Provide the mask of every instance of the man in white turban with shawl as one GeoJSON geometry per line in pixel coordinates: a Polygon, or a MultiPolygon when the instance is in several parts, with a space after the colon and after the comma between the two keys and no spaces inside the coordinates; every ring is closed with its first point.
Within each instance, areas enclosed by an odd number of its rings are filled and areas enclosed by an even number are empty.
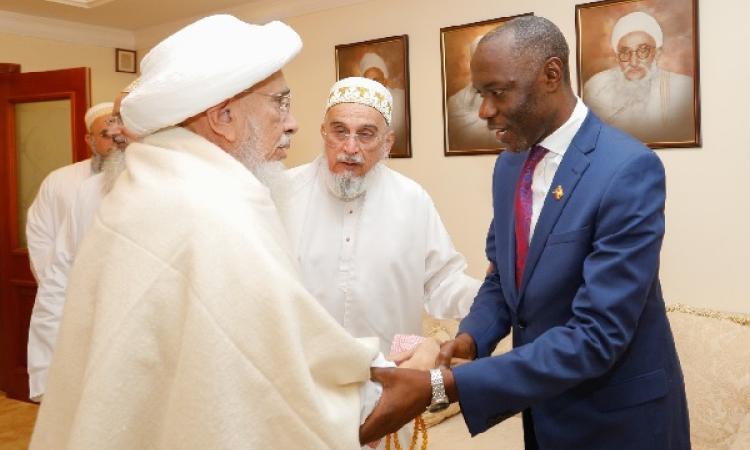
{"type": "Polygon", "coordinates": [[[693,97],[693,78],[687,75],[669,71],[659,67],[664,38],[661,27],[654,17],[642,11],[636,11],[620,17],[612,29],[610,43],[617,66],[597,73],[584,82],[583,101],[602,119],[645,142],[681,142],[694,140],[695,129],[693,97]]]}
{"type": "Polygon", "coordinates": [[[71,275],[58,343],[50,371],[48,386],[32,438],[31,449],[359,449],[359,425],[366,414],[360,391],[371,400],[370,366],[378,346],[351,338],[303,288],[287,239],[268,189],[252,173],[262,173],[266,161],[282,159],[297,125],[289,110],[290,94],[281,69],[301,48],[301,39],[291,28],[277,21],[259,27],[222,14],[199,20],[157,44],[143,60],[140,83],[123,102],[121,113],[126,127],[143,140],[128,147],[125,170],[102,202],[78,251],[71,275]]]}

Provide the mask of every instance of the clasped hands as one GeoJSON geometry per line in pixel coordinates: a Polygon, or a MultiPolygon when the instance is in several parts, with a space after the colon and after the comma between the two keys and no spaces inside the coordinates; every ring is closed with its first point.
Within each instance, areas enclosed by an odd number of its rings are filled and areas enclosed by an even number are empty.
{"type": "Polygon", "coordinates": [[[371,368],[371,380],[382,383],[383,393],[372,413],[360,427],[359,436],[361,443],[372,442],[396,431],[422,413],[430,405],[432,396],[429,369],[439,367],[442,371],[446,393],[451,402],[458,401],[457,391],[450,368],[453,358],[471,360],[476,357],[476,345],[469,334],[461,334],[454,339],[439,345],[433,338],[427,339],[410,351],[392,355],[387,358],[399,364],[397,368],[371,368]]]}

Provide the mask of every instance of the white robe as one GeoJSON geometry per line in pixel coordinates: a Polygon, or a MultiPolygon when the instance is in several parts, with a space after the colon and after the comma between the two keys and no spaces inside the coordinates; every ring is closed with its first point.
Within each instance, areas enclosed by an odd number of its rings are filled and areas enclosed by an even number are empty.
{"type": "Polygon", "coordinates": [[[55,241],[62,223],[70,208],[81,183],[92,175],[91,158],[53,170],[42,182],[38,193],[27,212],[26,232],[27,244],[32,272],[37,280],[44,269],[52,258],[55,241]]]}
{"type": "Polygon", "coordinates": [[[292,189],[282,213],[300,264],[305,286],[335,319],[355,337],[379,336],[381,351],[387,354],[394,334],[422,334],[421,326],[424,310],[438,318],[461,318],[467,313],[481,283],[463,273],[467,266],[463,256],[456,251],[431,199],[424,189],[415,182],[381,164],[372,170],[367,192],[352,201],[342,201],[329,192],[323,174],[325,159],[320,157],[312,163],[290,170],[292,189]]]}
{"type": "Polygon", "coordinates": [[[695,130],[692,77],[656,68],[654,73],[643,92],[643,98],[637,98],[623,94],[628,83],[633,83],[625,79],[619,66],[599,72],[585,82],[583,92],[583,99],[592,111],[606,122],[628,133],[644,142],[681,142],[693,140],[695,130]]]}
{"type": "Polygon", "coordinates": [[[32,400],[39,401],[44,393],[49,369],[56,341],[65,300],[65,292],[68,282],[68,275],[78,247],[91,222],[104,194],[104,174],[100,173],[86,179],[81,183],[68,213],[63,221],[56,238],[51,260],[38,277],[38,287],[30,320],[27,353],[27,368],[29,376],[29,395],[32,400]]]}
{"type": "Polygon", "coordinates": [[[31,449],[294,449],[357,449],[360,408],[359,387],[369,376],[369,365],[377,350],[349,337],[302,287],[288,241],[268,191],[239,163],[210,142],[184,129],[171,127],[130,145],[126,154],[126,170],[103,201],[80,247],[71,273],[61,329],[45,395],[32,438],[31,449]]]}

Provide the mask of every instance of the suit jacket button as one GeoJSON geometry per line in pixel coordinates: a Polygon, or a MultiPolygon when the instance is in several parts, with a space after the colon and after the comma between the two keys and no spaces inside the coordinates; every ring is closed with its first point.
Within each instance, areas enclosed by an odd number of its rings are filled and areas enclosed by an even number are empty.
{"type": "Polygon", "coordinates": [[[528,326],[527,325],[526,321],[520,320],[518,322],[518,328],[520,329],[524,329],[528,326]]]}

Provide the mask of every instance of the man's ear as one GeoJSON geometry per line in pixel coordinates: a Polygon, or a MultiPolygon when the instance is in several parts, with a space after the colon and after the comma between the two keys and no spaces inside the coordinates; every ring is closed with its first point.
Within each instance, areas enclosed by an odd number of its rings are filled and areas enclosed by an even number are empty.
{"type": "Polygon", "coordinates": [[[230,99],[223,102],[208,109],[205,114],[207,119],[208,125],[213,132],[232,144],[238,139],[236,126],[237,116],[233,109],[238,106],[230,99]]]}
{"type": "Polygon", "coordinates": [[[384,138],[382,151],[383,153],[382,157],[385,158],[388,156],[395,142],[395,133],[392,129],[387,131],[384,138]]]}
{"type": "Polygon", "coordinates": [[[564,69],[562,61],[557,57],[550,57],[545,61],[541,75],[543,79],[544,83],[550,93],[558,89],[564,78],[564,69]]]}

